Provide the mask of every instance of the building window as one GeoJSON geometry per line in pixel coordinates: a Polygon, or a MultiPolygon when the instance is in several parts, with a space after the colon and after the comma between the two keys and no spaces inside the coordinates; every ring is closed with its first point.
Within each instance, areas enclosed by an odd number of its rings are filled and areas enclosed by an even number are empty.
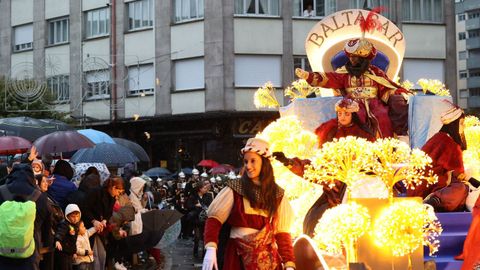
{"type": "Polygon", "coordinates": [[[465,13],[461,13],[463,14],[458,14],[458,21],[464,21],[466,16],[465,17],[465,13]]]}
{"type": "Polygon", "coordinates": [[[48,24],[48,43],[49,45],[65,43],[69,41],[69,19],[67,18],[62,18],[64,19],[60,19],[49,21],[48,24]]]}
{"type": "Polygon", "coordinates": [[[52,97],[55,101],[60,102],[69,100],[69,75],[56,75],[58,76],[54,76],[47,78],[47,85],[51,92],[52,97]]]}
{"type": "Polygon", "coordinates": [[[101,8],[103,9],[92,10],[86,12],[86,38],[90,38],[100,36],[108,35],[110,32],[110,13],[109,8],[101,8]]]}
{"type": "Polygon", "coordinates": [[[280,56],[264,56],[242,55],[235,56],[235,64],[234,68],[235,72],[235,87],[250,87],[254,88],[259,87],[270,81],[275,87],[282,87],[282,79],[281,72],[282,68],[280,56]]]}
{"type": "Polygon", "coordinates": [[[436,22],[440,23],[443,22],[443,7],[444,5],[443,0],[403,0],[403,17],[405,21],[417,21],[436,22]]]}
{"type": "MultiPolygon", "coordinates": [[[[294,58],[294,71],[296,68],[300,68],[307,71],[312,71],[310,64],[307,57],[303,56],[304,57],[296,56],[294,58]]],[[[296,74],[294,77],[296,78],[296,74]]]]}
{"type": "Polygon", "coordinates": [[[477,12],[468,13],[468,19],[480,18],[478,17],[480,17],[480,13],[479,11],[475,11],[477,12]]]}
{"type": "Polygon", "coordinates": [[[131,66],[128,69],[128,86],[129,84],[128,94],[131,96],[142,96],[154,93],[155,83],[155,70],[153,64],[149,64],[145,65],[131,66]]]}
{"type": "Polygon", "coordinates": [[[204,62],[204,58],[194,58],[190,59],[179,60],[175,61],[175,90],[177,91],[199,89],[204,89],[205,87],[204,62]]]}
{"type": "MultiPolygon", "coordinates": [[[[384,9],[381,13],[381,15],[385,17],[390,18],[390,11],[392,10],[396,10],[391,8],[392,7],[391,0],[368,0],[366,5],[370,8],[378,7],[382,6],[384,9]]],[[[364,0],[349,0],[349,7],[355,9],[363,9],[364,4],[364,0]]]]}
{"type": "MultiPolygon", "coordinates": [[[[434,78],[444,82],[445,70],[445,64],[443,60],[429,59],[405,59],[403,62],[403,80],[408,80],[413,83],[417,83],[419,79],[424,78],[434,78]]],[[[414,89],[421,89],[420,85],[415,84],[414,89]]]]}
{"type": "Polygon", "coordinates": [[[24,25],[15,27],[14,30],[14,51],[21,51],[28,50],[33,48],[33,24],[27,24],[29,25],[24,25]]]}
{"type": "Polygon", "coordinates": [[[480,31],[478,30],[474,30],[472,31],[468,31],[468,38],[472,38],[479,37],[480,35],[480,31]]]}
{"type": "Polygon", "coordinates": [[[468,74],[466,70],[461,70],[460,72],[459,70],[459,75],[460,79],[463,79],[468,77],[467,73],[468,74]]]}
{"type": "Polygon", "coordinates": [[[195,19],[204,17],[204,0],[175,0],[175,22],[179,22],[187,20],[195,19]]]}
{"type": "Polygon", "coordinates": [[[336,0],[293,0],[294,8],[294,16],[313,17],[322,17],[330,14],[336,11],[336,0]]]}
{"type": "Polygon", "coordinates": [[[480,70],[474,70],[472,71],[469,72],[469,77],[480,77],[480,70]]]}
{"type": "Polygon", "coordinates": [[[473,89],[469,89],[469,92],[470,96],[480,96],[480,88],[471,88],[473,89]]]}
{"type": "Polygon", "coordinates": [[[459,60],[466,60],[468,57],[467,51],[461,51],[457,54],[459,54],[459,60]]]}
{"type": "Polygon", "coordinates": [[[235,0],[235,14],[248,15],[248,14],[257,15],[268,15],[279,16],[280,12],[280,0],[235,0]]]}
{"type": "Polygon", "coordinates": [[[153,5],[153,0],[142,0],[140,1],[128,2],[128,14],[129,30],[149,27],[153,27],[153,19],[154,15],[153,14],[154,10],[153,5]]]}
{"type": "Polygon", "coordinates": [[[86,84],[85,91],[85,95],[87,99],[102,99],[110,97],[110,74],[109,70],[99,70],[94,72],[85,72],[85,80],[86,84]]]}
{"type": "Polygon", "coordinates": [[[459,40],[465,40],[466,38],[466,32],[459,32],[458,35],[459,40]]]}
{"type": "Polygon", "coordinates": [[[468,98],[469,95],[468,90],[469,89],[461,89],[459,90],[460,96],[460,98],[468,98]]]}

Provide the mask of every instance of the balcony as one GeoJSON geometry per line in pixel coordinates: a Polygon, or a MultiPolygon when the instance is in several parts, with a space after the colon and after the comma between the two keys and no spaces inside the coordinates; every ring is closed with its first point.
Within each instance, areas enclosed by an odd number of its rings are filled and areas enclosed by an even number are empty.
{"type": "Polygon", "coordinates": [[[480,96],[470,96],[467,100],[467,104],[469,108],[479,108],[480,106],[480,96]]]}
{"type": "Polygon", "coordinates": [[[467,88],[480,88],[480,77],[469,77],[467,80],[467,88]]]}
{"type": "Polygon", "coordinates": [[[472,38],[468,38],[466,41],[466,49],[469,50],[476,49],[480,48],[480,37],[476,37],[472,38]]]}
{"type": "Polygon", "coordinates": [[[471,56],[471,54],[467,59],[467,69],[471,70],[472,69],[480,69],[480,55],[471,56]]]}
{"type": "Polygon", "coordinates": [[[480,18],[475,18],[471,19],[467,19],[465,22],[465,29],[468,31],[478,29],[480,29],[480,18]]]}
{"type": "Polygon", "coordinates": [[[473,10],[480,9],[480,5],[478,1],[479,0],[464,0],[462,4],[463,4],[463,7],[464,11],[468,11],[466,12],[473,10]]]}

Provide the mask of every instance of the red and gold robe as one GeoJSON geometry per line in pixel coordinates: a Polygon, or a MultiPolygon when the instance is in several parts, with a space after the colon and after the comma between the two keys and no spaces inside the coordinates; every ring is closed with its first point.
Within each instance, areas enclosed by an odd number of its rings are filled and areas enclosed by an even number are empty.
{"type": "Polygon", "coordinates": [[[217,247],[219,233],[223,223],[227,222],[232,227],[225,251],[223,269],[234,270],[242,270],[242,262],[254,259],[258,265],[255,269],[279,269],[283,269],[281,263],[274,268],[268,268],[268,265],[262,265],[262,256],[273,256],[278,258],[285,268],[290,266],[295,268],[293,249],[291,236],[289,232],[293,219],[293,211],[287,199],[283,194],[283,190],[277,194],[277,198],[279,205],[271,227],[274,236],[273,243],[266,248],[269,250],[256,250],[251,254],[244,254],[240,256],[239,244],[241,244],[239,240],[247,236],[260,231],[271,224],[272,220],[266,211],[250,207],[250,203],[241,193],[237,187],[241,184],[240,180],[233,180],[219,193],[210,206],[208,210],[208,217],[205,227],[204,239],[206,248],[210,246],[217,247]]]}
{"type": "MultiPolygon", "coordinates": [[[[389,114],[388,100],[393,94],[407,93],[409,92],[389,79],[383,71],[374,66],[370,66],[368,70],[362,76],[358,77],[349,74],[344,67],[334,72],[327,72],[323,73],[315,72],[310,72],[307,82],[314,87],[319,87],[330,88],[340,90],[341,94],[358,102],[360,106],[360,110],[358,113],[360,120],[372,129],[378,137],[393,137],[394,132],[401,132],[394,129],[389,114]]],[[[405,127],[408,120],[406,103],[402,104],[395,102],[390,109],[394,111],[396,121],[406,122],[404,123],[395,123],[395,127],[405,127]]]]}

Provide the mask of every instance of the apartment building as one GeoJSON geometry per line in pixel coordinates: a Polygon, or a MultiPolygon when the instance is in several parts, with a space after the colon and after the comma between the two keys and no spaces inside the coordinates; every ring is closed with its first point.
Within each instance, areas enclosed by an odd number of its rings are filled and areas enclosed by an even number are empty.
{"type": "MultiPolygon", "coordinates": [[[[10,78],[30,77],[44,83],[56,100],[56,109],[68,112],[83,125],[90,126],[139,142],[149,151],[155,167],[161,162],[169,168],[194,164],[205,157],[240,166],[238,150],[246,140],[279,116],[276,110],[257,110],[253,104],[253,94],[258,87],[269,81],[278,89],[277,96],[282,105],[287,104],[280,91],[294,81],[294,67],[309,68],[304,45],[307,33],[322,17],[340,10],[363,7],[363,0],[112,0],[1,0],[0,73],[10,78]],[[304,13],[310,4],[313,10],[308,17],[304,13]]],[[[455,96],[457,91],[455,35],[454,0],[370,0],[367,7],[382,6],[386,8],[385,15],[402,29],[406,42],[406,52],[400,77],[415,82],[420,78],[434,78],[444,81],[455,96]]]]}
{"type": "Polygon", "coordinates": [[[480,107],[480,0],[470,0],[462,1],[456,0],[456,28],[457,56],[458,62],[457,67],[458,81],[457,83],[459,91],[458,96],[458,103],[462,108],[477,109],[480,107]]]}

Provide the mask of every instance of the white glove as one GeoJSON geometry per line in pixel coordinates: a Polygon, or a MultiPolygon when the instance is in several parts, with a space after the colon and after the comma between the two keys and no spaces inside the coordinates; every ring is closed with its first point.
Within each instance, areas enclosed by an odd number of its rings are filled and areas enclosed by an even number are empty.
{"type": "Polygon", "coordinates": [[[214,247],[207,247],[203,262],[202,269],[203,270],[210,270],[214,269],[218,270],[217,259],[216,252],[216,248],[214,247]]]}

